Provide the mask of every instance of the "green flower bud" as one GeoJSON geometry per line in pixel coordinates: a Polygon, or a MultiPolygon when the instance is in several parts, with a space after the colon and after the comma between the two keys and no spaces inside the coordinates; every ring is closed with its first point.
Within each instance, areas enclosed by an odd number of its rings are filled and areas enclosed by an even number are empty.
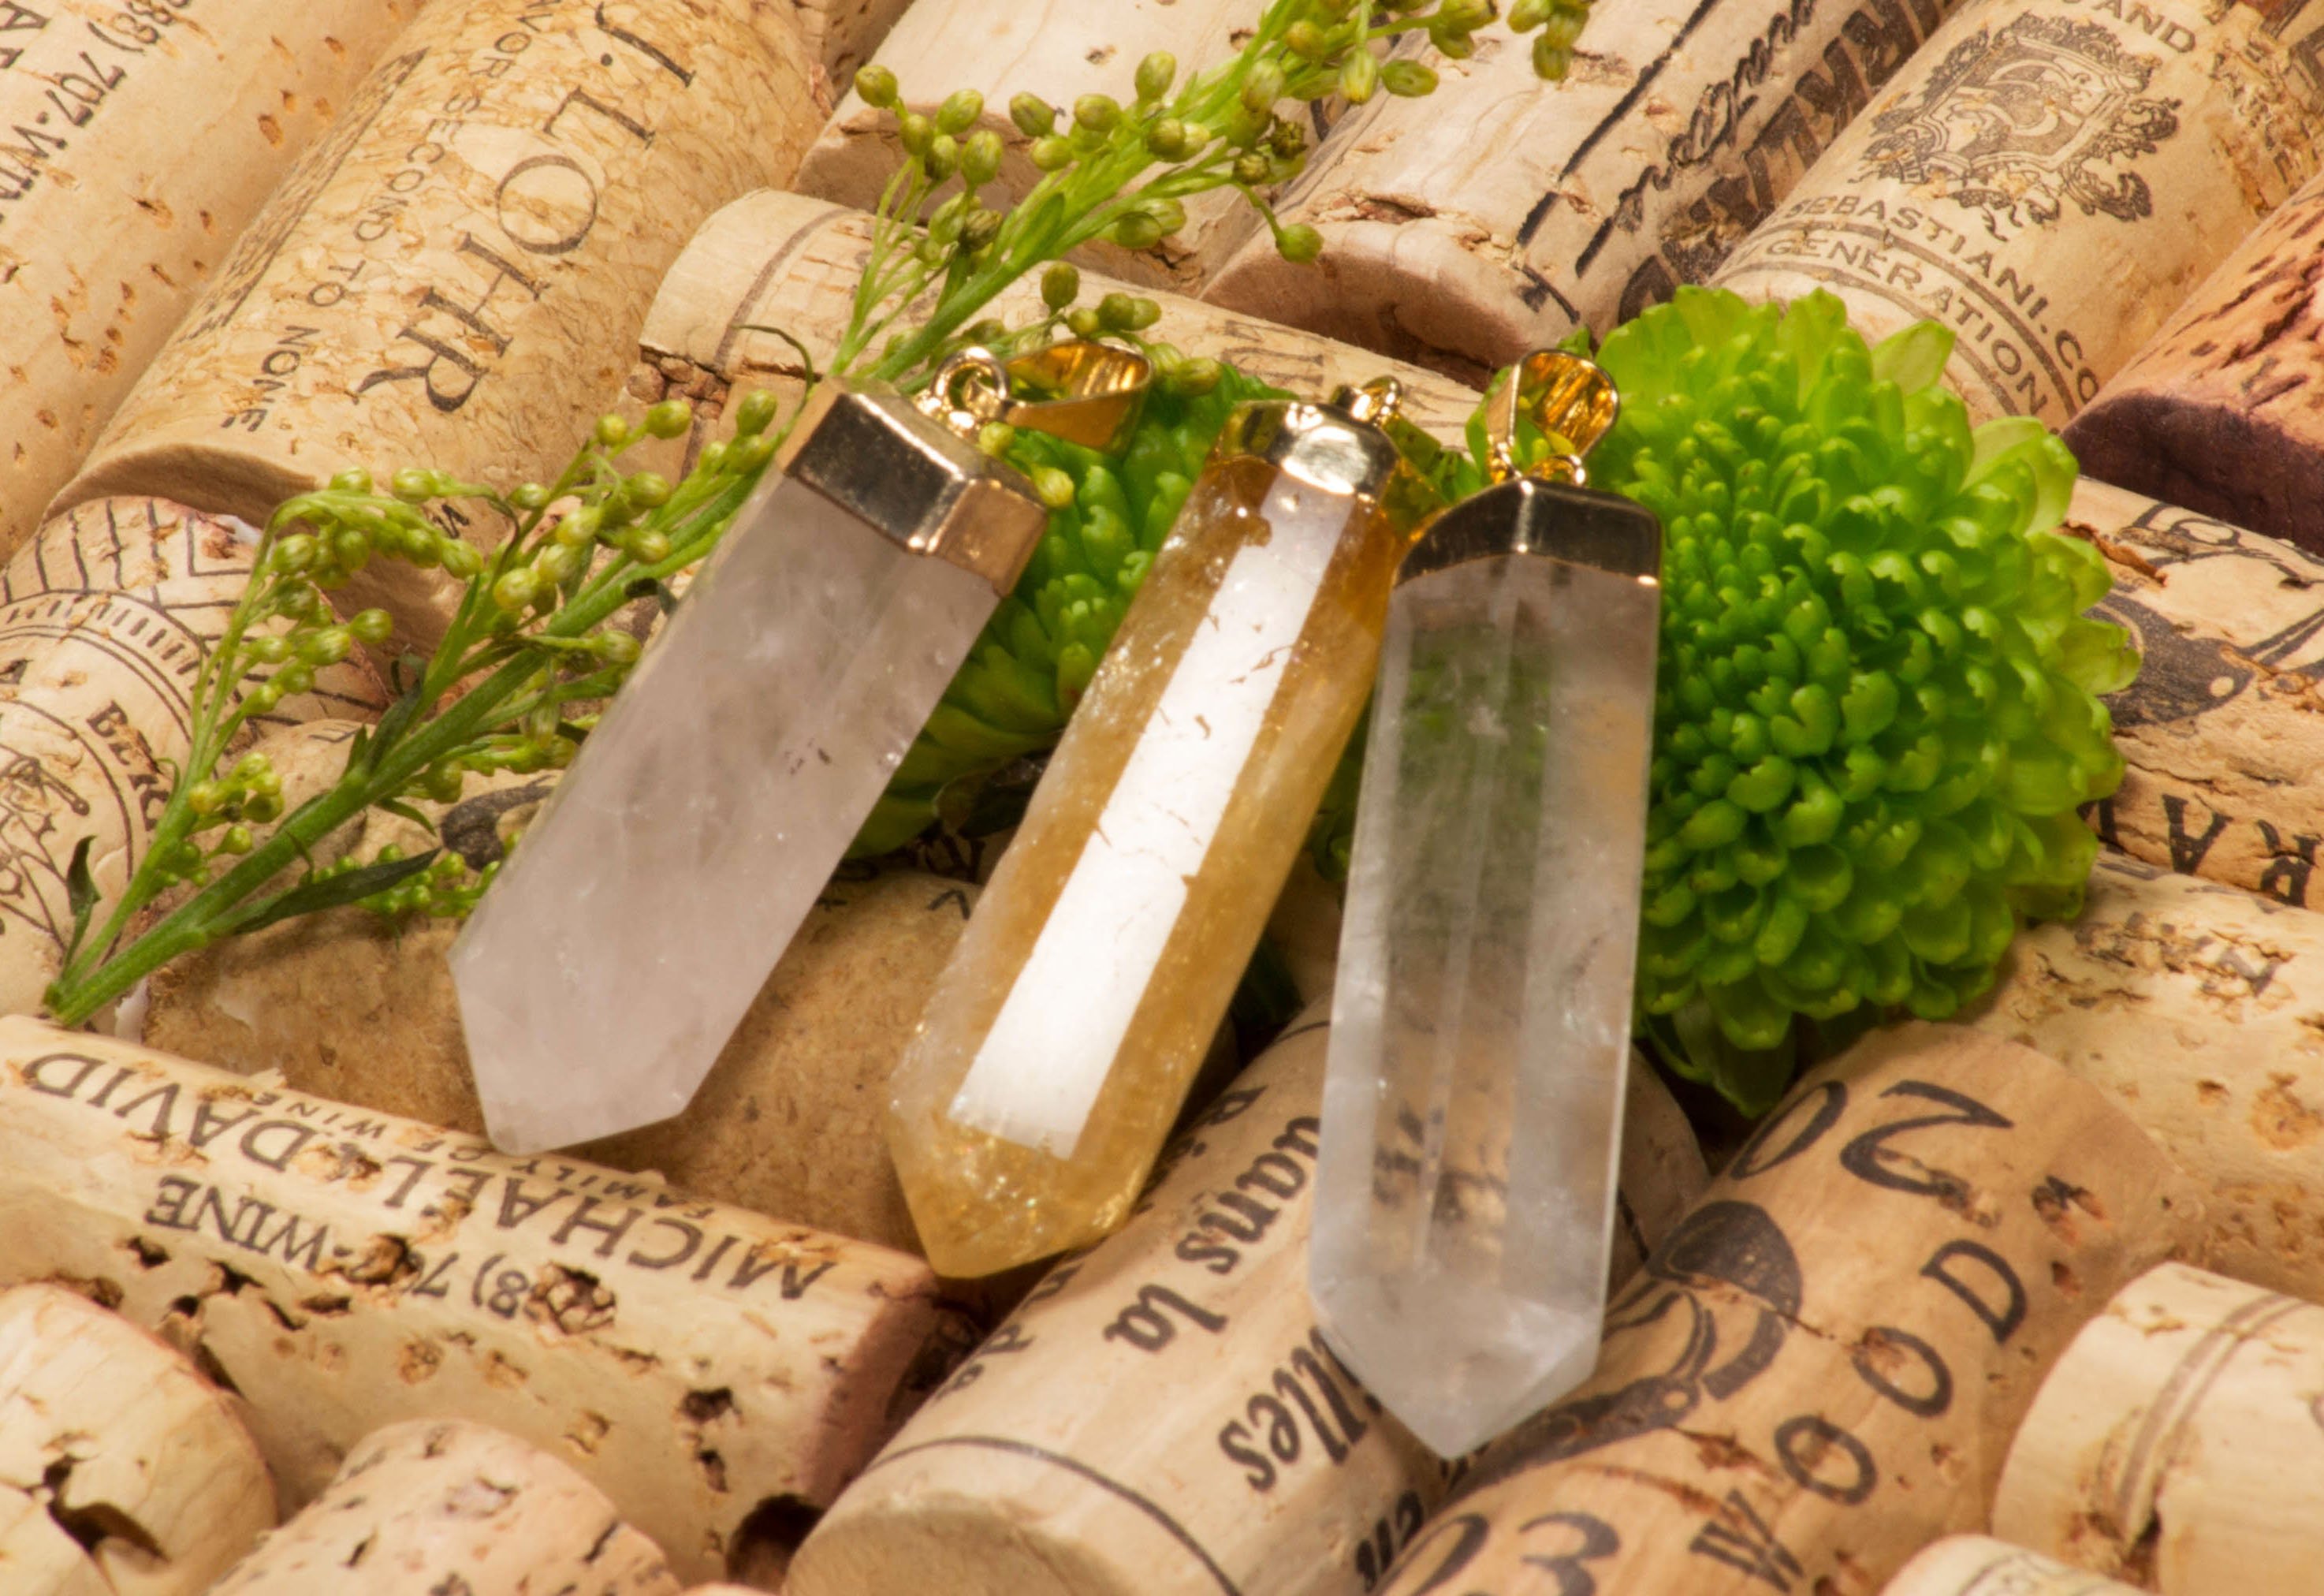
{"type": "Polygon", "coordinates": [[[1556,5],[1557,0],[1514,0],[1508,15],[1508,24],[1511,32],[1517,33],[1529,32],[1542,25],[1549,17],[1556,5]]]}
{"type": "Polygon", "coordinates": [[[1438,86],[1438,76],[1434,70],[1421,62],[1398,59],[1385,63],[1380,69],[1380,83],[1391,95],[1402,97],[1424,97],[1433,93],[1438,86]]]}
{"type": "Polygon", "coordinates": [[[608,414],[600,418],[595,426],[594,435],[595,441],[602,447],[610,450],[620,450],[632,440],[632,429],[625,420],[616,415],[608,414]]]}
{"type": "Polygon", "coordinates": [[[293,661],[283,666],[266,685],[267,689],[281,697],[293,697],[308,693],[313,686],[312,669],[302,662],[293,661]]]}
{"type": "Polygon", "coordinates": [[[1058,511],[1067,508],[1074,503],[1075,493],[1074,480],[1065,472],[1052,466],[1042,466],[1033,471],[1031,478],[1037,494],[1048,508],[1058,511]]]}
{"type": "Polygon", "coordinates": [[[560,519],[551,531],[551,537],[558,544],[573,548],[584,548],[595,542],[605,525],[604,512],[595,507],[586,507],[560,519]]]}
{"type": "Polygon", "coordinates": [[[1432,46],[1440,53],[1451,60],[1465,60],[1473,57],[1476,49],[1472,34],[1468,31],[1440,26],[1431,26],[1429,32],[1432,46]]]}
{"type": "Polygon", "coordinates": [[[331,540],[331,553],[336,563],[350,572],[360,570],[367,564],[373,551],[373,541],[370,536],[360,529],[347,528],[335,534],[331,540]]]}
{"type": "Polygon", "coordinates": [[[697,458],[697,469],[706,475],[717,475],[724,470],[729,452],[728,446],[724,440],[713,442],[704,447],[697,458]]]}
{"type": "Polygon", "coordinates": [[[1046,173],[1061,170],[1074,160],[1074,153],[1071,144],[1065,137],[1048,136],[1037,139],[1028,149],[1028,158],[1037,169],[1046,173]]]}
{"type": "Polygon", "coordinates": [[[988,318],[971,325],[964,335],[970,345],[994,346],[1001,343],[1008,336],[1008,330],[1004,323],[997,318],[988,318]]]}
{"type": "Polygon", "coordinates": [[[352,467],[337,473],[330,480],[328,485],[332,491],[346,494],[369,494],[373,489],[373,477],[369,472],[360,467],[352,467]]]}
{"type": "Polygon", "coordinates": [[[1303,20],[1294,23],[1285,32],[1284,40],[1286,48],[1307,61],[1321,61],[1330,51],[1333,45],[1329,37],[1314,22],[1303,20]]]}
{"type": "Polygon", "coordinates": [[[757,390],[745,395],[735,409],[735,430],[738,438],[762,433],[775,420],[778,411],[778,400],[771,392],[757,390]]]}
{"type": "Polygon", "coordinates": [[[1003,218],[1000,212],[988,209],[981,209],[971,215],[964,225],[961,242],[964,249],[973,255],[983,250],[993,243],[1001,228],[1003,218]]]}
{"type": "Polygon", "coordinates": [[[201,780],[188,786],[185,795],[188,807],[196,816],[206,816],[217,813],[223,807],[226,798],[226,789],[216,780],[201,780]]]}
{"type": "Polygon", "coordinates": [[[1145,141],[1148,151],[1157,159],[1166,161],[1177,161],[1192,152],[1188,146],[1185,125],[1176,117],[1164,117],[1157,120],[1146,131],[1145,141]]]}
{"type": "Polygon", "coordinates": [[[1250,187],[1262,186],[1271,180],[1275,163],[1267,156],[1256,153],[1249,153],[1237,158],[1231,168],[1235,181],[1250,187]]]}
{"type": "Polygon", "coordinates": [[[1175,198],[1166,196],[1146,199],[1141,208],[1166,236],[1179,231],[1186,223],[1186,214],[1183,204],[1175,198]]]}
{"type": "Polygon", "coordinates": [[[670,540],[667,534],[658,530],[649,530],[641,532],[630,540],[627,548],[632,558],[645,565],[657,565],[669,558],[671,550],[670,540]]]}
{"type": "Polygon", "coordinates": [[[649,510],[657,509],[667,504],[674,490],[669,480],[659,473],[647,471],[634,474],[626,480],[622,490],[623,499],[629,503],[641,509],[649,510]]]}
{"type": "Polygon", "coordinates": [[[935,119],[936,128],[940,134],[957,135],[974,125],[982,115],[984,103],[982,94],[973,88],[962,88],[948,96],[939,107],[935,119]]]}
{"type": "Polygon", "coordinates": [[[1128,293],[1115,291],[1105,294],[1099,302],[1097,309],[1101,323],[1107,332],[1120,332],[1130,330],[1135,313],[1133,300],[1128,293]]]}
{"type": "Polygon", "coordinates": [[[644,419],[644,429],[650,436],[663,440],[674,439],[684,435],[691,427],[693,415],[691,404],[684,399],[669,399],[659,402],[649,409],[644,419]]]}
{"type": "Polygon", "coordinates": [[[237,855],[248,853],[254,845],[254,836],[247,826],[237,824],[228,827],[220,839],[217,846],[219,852],[237,855]]]}
{"type": "Polygon", "coordinates": [[[1213,391],[1224,377],[1224,368],[1219,361],[1207,357],[1198,357],[1185,361],[1177,366],[1173,374],[1173,385],[1177,392],[1192,397],[1206,394],[1213,391]]]}
{"type": "Polygon", "coordinates": [[[1545,31],[1535,40],[1532,49],[1532,64],[1536,76],[1544,80],[1559,81],[1565,77],[1571,67],[1572,52],[1570,48],[1560,44],[1545,31]]]}
{"type": "MultiPolygon", "coordinates": [[[[426,796],[438,804],[456,803],[461,796],[465,782],[465,773],[457,765],[442,765],[431,769],[422,779],[421,786],[426,796]]],[[[446,855],[454,858],[457,855],[446,855]]]]}
{"type": "Polygon", "coordinates": [[[267,636],[248,639],[244,645],[244,653],[254,661],[263,664],[280,663],[290,656],[290,645],[287,639],[274,636],[267,636]]]}
{"type": "Polygon", "coordinates": [[[1010,108],[1011,121],[1020,133],[1029,139],[1044,138],[1053,132],[1057,118],[1055,107],[1031,93],[1020,93],[1012,98],[1010,108]]]}
{"type": "Polygon", "coordinates": [[[906,112],[899,119],[898,134],[899,144],[907,155],[918,160],[926,153],[936,132],[934,123],[927,116],[916,112],[906,112]]]}
{"type": "Polygon", "coordinates": [[[1241,104],[1253,113],[1267,114],[1284,97],[1285,75],[1281,67],[1272,60],[1263,60],[1252,69],[1243,84],[1240,97],[1241,104]]]}
{"type": "Polygon", "coordinates": [[[857,70],[854,80],[855,91],[865,103],[878,109],[891,109],[898,102],[900,88],[892,70],[879,64],[867,64],[857,70]]]}
{"type": "Polygon", "coordinates": [[[1090,132],[1102,134],[1112,128],[1120,120],[1121,111],[1119,103],[1111,97],[1097,92],[1080,97],[1075,103],[1074,113],[1075,125],[1090,132]]]}
{"type": "Polygon", "coordinates": [[[921,158],[921,164],[930,180],[940,183],[950,178],[959,168],[960,144],[952,135],[939,133],[930,142],[927,149],[921,158]]]}
{"type": "Polygon", "coordinates": [[[776,447],[774,440],[761,432],[736,438],[727,458],[728,468],[735,475],[745,475],[758,471],[766,466],[771,458],[776,447]]]}
{"type": "Polygon", "coordinates": [[[1126,215],[1118,220],[1110,231],[1111,240],[1125,249],[1135,251],[1152,247],[1162,238],[1162,230],[1151,217],[1141,212],[1126,215]]]}
{"type": "Polygon", "coordinates": [[[456,539],[445,538],[438,542],[438,551],[444,569],[454,577],[462,580],[470,580],[480,575],[483,568],[483,557],[475,548],[456,539]]]}
{"type": "Polygon", "coordinates": [[[355,640],[350,629],[343,625],[328,627],[304,635],[297,641],[296,650],[299,659],[311,665],[325,666],[336,664],[345,660],[352,650],[355,640]]]}
{"type": "Polygon", "coordinates": [[[407,503],[419,503],[433,495],[436,490],[436,477],[434,473],[416,467],[406,467],[397,471],[392,480],[391,491],[395,498],[407,503]]]}
{"type": "Polygon", "coordinates": [[[1379,84],[1379,66],[1378,60],[1367,51],[1360,49],[1350,55],[1342,67],[1340,91],[1352,104],[1364,104],[1371,98],[1379,84]]]}
{"type": "Polygon", "coordinates": [[[1080,290],[1080,278],[1077,269],[1069,263],[1059,261],[1047,266],[1040,281],[1040,292],[1044,303],[1051,311],[1059,311],[1069,306],[1077,299],[1080,290]]]}
{"type": "Polygon", "coordinates": [[[1018,435],[1016,428],[1006,422],[991,421],[979,427],[976,441],[979,451],[988,457],[996,459],[1003,457],[1015,442],[1018,435]]]}
{"type": "Polygon", "coordinates": [[[276,570],[291,573],[302,572],[311,567],[318,555],[317,540],[311,534],[297,533],[282,539],[275,544],[269,556],[269,564],[276,570]]]}
{"type": "Polygon", "coordinates": [[[407,856],[404,849],[400,844],[389,844],[381,848],[374,857],[374,863],[391,864],[402,862],[407,856]]]}
{"type": "Polygon", "coordinates": [[[374,648],[384,645],[392,635],[392,619],[384,609],[372,608],[359,612],[347,622],[347,628],[358,641],[374,648]]]}
{"type": "Polygon", "coordinates": [[[624,667],[634,664],[642,650],[639,641],[628,632],[617,629],[608,629],[596,633],[593,641],[594,651],[600,660],[608,665],[624,667]]]}
{"type": "Polygon", "coordinates": [[[1439,9],[1437,25],[1466,32],[1487,26],[1496,19],[1497,8],[1492,0],[1444,0],[1439,9]]]}
{"type": "Polygon", "coordinates": [[[1294,224],[1283,228],[1275,239],[1278,252],[1285,260],[1296,263],[1311,263],[1319,257],[1323,248],[1323,238],[1316,229],[1305,224],[1294,224]]]}
{"type": "Polygon", "coordinates": [[[1177,62],[1173,55],[1163,51],[1148,53],[1139,63],[1135,73],[1136,93],[1141,101],[1150,102],[1158,100],[1170,90],[1177,73],[1177,62]]]}
{"type": "Polygon", "coordinates": [[[1579,42],[1588,19],[1587,9],[1563,5],[1552,14],[1545,22],[1540,38],[1569,51],[1579,42]]]}
{"type": "Polygon", "coordinates": [[[509,495],[511,503],[520,510],[530,512],[543,509],[549,503],[549,491],[546,485],[539,483],[528,483],[521,485],[509,495]]]}
{"type": "Polygon", "coordinates": [[[991,181],[998,175],[1004,148],[1001,135],[993,130],[984,129],[973,134],[963,147],[960,169],[964,180],[972,187],[981,186],[991,181]]]}
{"type": "Polygon", "coordinates": [[[1102,336],[1104,330],[1103,325],[1093,307],[1079,307],[1068,312],[1065,318],[1067,327],[1076,337],[1086,339],[1093,339],[1102,336]]]}
{"type": "Polygon", "coordinates": [[[539,586],[537,576],[530,568],[520,567],[505,572],[494,582],[492,591],[493,602],[503,612],[513,613],[522,611],[531,604],[539,586]]]}
{"type": "Polygon", "coordinates": [[[535,555],[531,567],[546,586],[561,586],[580,568],[583,556],[579,549],[561,543],[553,543],[535,555]]]}

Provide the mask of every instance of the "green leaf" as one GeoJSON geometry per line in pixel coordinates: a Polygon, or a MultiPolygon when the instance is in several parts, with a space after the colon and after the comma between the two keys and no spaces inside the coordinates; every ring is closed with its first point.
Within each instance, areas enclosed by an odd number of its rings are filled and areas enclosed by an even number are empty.
{"type": "Polygon", "coordinates": [[[400,798],[388,798],[378,802],[374,807],[419,826],[431,835],[435,835],[437,827],[434,822],[422,812],[408,802],[400,798]]]}
{"type": "Polygon", "coordinates": [[[1901,391],[1910,394],[1939,382],[1955,343],[1955,333],[1934,320],[1922,320],[1907,326],[1874,346],[1870,354],[1875,379],[1894,382],[1901,391]]]}
{"type": "Polygon", "coordinates": [[[350,905],[391,889],[429,868],[442,850],[435,849],[415,858],[367,865],[343,873],[319,878],[311,876],[288,890],[258,902],[221,927],[222,934],[247,935],[285,920],[350,905]]]}

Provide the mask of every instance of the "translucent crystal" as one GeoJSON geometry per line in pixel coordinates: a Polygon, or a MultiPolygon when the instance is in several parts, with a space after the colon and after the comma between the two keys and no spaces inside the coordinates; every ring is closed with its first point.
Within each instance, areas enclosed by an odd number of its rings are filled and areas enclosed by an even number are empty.
{"type": "Polygon", "coordinates": [[[1230,1001],[1370,687],[1390,582],[1406,541],[1374,503],[1309,486],[1255,457],[1213,466],[1196,486],[1081,705],[935,994],[896,1080],[890,1140],[922,1241],[940,1274],[980,1276],[1103,1236],[1128,1213],[1230,1001]]]}
{"type": "Polygon", "coordinates": [[[1471,559],[1405,581],[1394,596],[1363,778],[1334,1006],[1311,1267],[1311,1287],[1325,1332],[1370,1388],[1440,1454],[1464,1453],[1582,1380],[1596,1362],[1610,1240],[1638,917],[1659,595],[1652,581],[1523,552],[1471,559]]]}
{"type": "Polygon", "coordinates": [[[936,558],[913,553],[799,484],[771,474],[610,709],[456,943],[450,959],[478,1092],[493,1141],[515,1153],[566,1146],[668,1117],[684,1109],[761,988],[997,603],[990,581],[936,558]]]}

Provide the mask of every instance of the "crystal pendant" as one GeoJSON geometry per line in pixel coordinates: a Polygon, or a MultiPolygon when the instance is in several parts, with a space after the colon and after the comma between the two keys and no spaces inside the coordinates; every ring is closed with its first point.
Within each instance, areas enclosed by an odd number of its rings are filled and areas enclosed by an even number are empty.
{"type": "MultiPolygon", "coordinates": [[[[939,380],[936,403],[829,381],[817,390],[770,469],[456,941],[450,960],[477,1089],[493,1140],[518,1154],[595,1139],[679,1112],[710,1069],[1047,525],[1047,511],[1025,477],[979,452],[973,434],[988,418],[1040,426],[1040,416],[1004,411],[1010,378],[1040,374],[976,353],[939,380]]],[[[1068,385],[1111,385],[1117,403],[1074,423],[1116,433],[1145,378],[1142,358],[1092,345],[1044,353],[1077,361],[1068,385]]]]}
{"type": "MultiPolygon", "coordinates": [[[[1630,502],[1565,483],[1513,476],[1438,517],[1405,562],[1393,597],[1362,780],[1335,993],[1311,1257],[1311,1289],[1324,1332],[1350,1366],[1413,1433],[1446,1457],[1466,1453],[1581,1382],[1596,1361],[1611,1238],[1639,908],[1659,619],[1660,524],[1630,502]]],[[[1589,363],[1557,355],[1523,369],[1531,387],[1557,389],[1570,407],[1552,430],[1585,448],[1613,420],[1612,387],[1589,363]]],[[[1560,463],[1578,480],[1578,452],[1560,463]]]]}
{"type": "Polygon", "coordinates": [[[1234,414],[1077,710],[935,994],[895,1079],[890,1142],[923,1244],[940,1274],[978,1277],[1102,1237],[1126,1217],[1229,1003],[1370,687],[1392,577],[1429,495],[1402,456],[1421,440],[1393,423],[1393,391],[1381,386],[1343,405],[1257,402],[1234,414]]]}

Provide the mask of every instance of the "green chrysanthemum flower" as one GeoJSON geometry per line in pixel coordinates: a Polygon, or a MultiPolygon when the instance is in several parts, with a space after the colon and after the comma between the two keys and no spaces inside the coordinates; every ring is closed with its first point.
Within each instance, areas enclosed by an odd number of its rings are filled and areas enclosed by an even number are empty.
{"type": "Polygon", "coordinates": [[[1107,456],[1032,431],[1019,431],[1006,451],[1009,461],[1028,473],[1062,471],[1074,485],[1072,503],[1052,512],[1045,538],[1009,598],[996,611],[855,840],[850,856],[865,857],[902,846],[934,821],[945,789],[988,776],[1019,758],[1055,746],[1234,404],[1280,392],[1229,369],[1214,387],[1198,397],[1156,392],[1121,455],[1107,456]]]}
{"type": "Polygon", "coordinates": [[[1593,482],[1653,508],[1665,524],[1665,600],[1637,993],[1639,1009],[1675,1064],[1753,1112],[1771,1104],[1790,1075],[1795,1016],[1825,1022],[1900,1005],[1923,1018],[1944,1018],[1986,990],[2023,917],[2075,914],[2097,845],[2076,810],[2114,791],[2124,770],[2099,696],[2126,685],[2138,663],[2122,629],[2084,617],[2111,585],[2104,561],[2088,543],[2055,535],[2077,469],[2065,447],[2038,421],[2009,419],[1970,429],[1962,402],[1939,382],[1952,335],[1925,321],[1868,349],[1832,296],[1756,307],[1728,292],[1689,290],[1609,335],[1598,355],[1625,398],[1621,420],[1591,458],[1593,482]]]}

